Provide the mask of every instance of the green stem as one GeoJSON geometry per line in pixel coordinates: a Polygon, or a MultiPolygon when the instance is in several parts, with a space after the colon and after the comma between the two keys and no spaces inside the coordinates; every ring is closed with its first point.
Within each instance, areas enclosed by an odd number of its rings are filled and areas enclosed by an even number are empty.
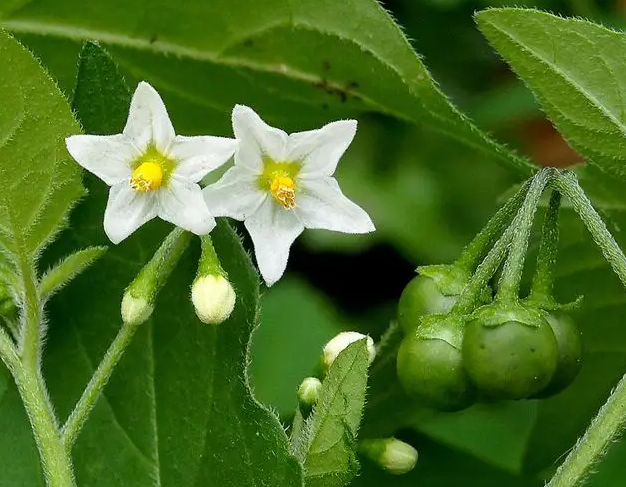
{"type": "Polygon", "coordinates": [[[464,249],[455,263],[455,265],[472,273],[480,263],[488,249],[492,248],[506,227],[508,227],[522,204],[530,186],[531,179],[528,179],[515,195],[508,200],[496,213],[488,222],[484,227],[464,249]]]}
{"type": "MultiPolygon", "coordinates": [[[[76,439],[120,359],[135,333],[143,321],[130,321],[123,323],[116,337],[112,342],[62,429],[62,439],[64,448],[68,456],[76,439]]],[[[148,263],[147,262],[125,292],[134,294],[145,299],[152,304],[191,241],[192,234],[180,228],[175,228],[165,239],[148,263]]]]}
{"type": "Polygon", "coordinates": [[[521,215],[530,204],[536,206],[536,202],[541,194],[540,186],[542,190],[546,180],[546,175],[544,171],[540,171],[531,179],[530,188],[526,194],[522,208],[518,212],[512,223],[505,231],[489,252],[485,258],[477,268],[472,277],[450,312],[461,315],[470,313],[475,307],[483,290],[500,265],[512,240],[514,235],[517,231],[521,215]]]}
{"type": "Polygon", "coordinates": [[[622,251],[582,189],[578,184],[575,174],[571,172],[560,173],[555,180],[555,185],[570,201],[591,234],[596,244],[598,245],[606,259],[625,287],[626,285],[626,259],[622,251]]]}
{"type": "Polygon", "coordinates": [[[614,391],[593,420],[584,435],[578,441],[546,487],[575,487],[581,485],[595,464],[603,456],[614,439],[623,429],[626,416],[626,374],[620,381],[614,391]]]}
{"type": "Polygon", "coordinates": [[[119,361],[139,326],[139,323],[124,323],[106,353],[93,375],[79,400],[67,420],[61,431],[63,446],[68,456],[76,439],[86,421],[89,414],[96,403],[101,393],[111,376],[115,367],[119,361]]]}
{"type": "Polygon", "coordinates": [[[508,256],[503,268],[498,290],[497,299],[504,301],[514,301],[518,300],[518,296],[529,238],[531,231],[534,217],[540,198],[552,172],[550,169],[543,169],[534,176],[531,186],[520,211],[513,222],[512,226],[515,230],[508,256]]]}
{"type": "Polygon", "coordinates": [[[22,400],[31,425],[48,487],[75,487],[71,457],[67,455],[63,447],[57,421],[40,369],[41,344],[43,339],[41,329],[41,304],[34,265],[30,260],[24,257],[20,260],[19,267],[23,285],[22,294],[23,304],[21,357],[14,362],[11,371],[22,400]]]}
{"type": "Polygon", "coordinates": [[[33,370],[38,369],[39,365],[39,355],[41,339],[40,335],[41,309],[36,276],[33,264],[26,258],[20,259],[20,273],[22,280],[23,290],[23,327],[21,349],[21,355],[24,366],[33,370]]]}
{"type": "Polygon", "coordinates": [[[48,487],[72,487],[76,486],[74,478],[71,458],[63,447],[62,441],[56,419],[42,378],[39,371],[31,369],[24,364],[15,368],[14,378],[26,411],[28,415],[39,452],[48,487]]]}
{"type": "Polygon", "coordinates": [[[201,256],[199,261],[197,274],[196,278],[207,275],[219,275],[227,277],[226,273],[222,267],[213,245],[210,235],[207,234],[200,237],[201,241],[201,256]]]}
{"type": "Polygon", "coordinates": [[[15,370],[20,364],[19,354],[15,346],[13,341],[9,335],[6,330],[0,327],[0,358],[5,364],[11,373],[13,374],[15,370]]]}
{"type": "Polygon", "coordinates": [[[559,233],[558,222],[561,197],[559,191],[553,191],[551,195],[549,205],[545,217],[542,229],[542,235],[537,258],[536,268],[531,287],[529,299],[536,302],[553,302],[553,277],[558,248],[559,233]]]}
{"type": "MultiPolygon", "coordinates": [[[[606,452],[610,444],[623,429],[626,421],[626,375],[625,375],[591,423],[584,435],[577,443],[561,465],[547,487],[574,487],[580,485],[594,466],[606,452]]],[[[569,200],[589,230],[594,240],[621,281],[626,287],[626,257],[576,180],[576,176],[570,172],[558,174],[554,184],[569,200]]]]}

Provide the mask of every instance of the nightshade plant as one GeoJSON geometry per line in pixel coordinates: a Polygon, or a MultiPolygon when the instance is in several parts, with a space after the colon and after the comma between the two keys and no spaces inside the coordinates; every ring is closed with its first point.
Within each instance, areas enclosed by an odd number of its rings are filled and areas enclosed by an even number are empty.
{"type": "MultiPolygon", "coordinates": [[[[626,280],[626,258],[618,242],[626,176],[625,34],[583,20],[563,18],[532,9],[490,9],[475,14],[479,29],[529,87],[563,136],[587,161],[572,169],[541,168],[488,137],[446,99],[395,22],[374,0],[343,2],[273,0],[261,9],[255,2],[162,2],[148,13],[127,2],[65,2],[58,12],[53,1],[0,4],[0,99],[0,359],[0,487],[231,486],[524,485],[581,486],[623,428],[626,416],[626,361],[604,356],[623,351],[622,321],[626,280]],[[510,169],[518,181],[497,212],[495,200],[488,205],[493,215],[452,263],[421,265],[401,295],[388,329],[371,329],[353,321],[313,345],[284,336],[312,336],[303,324],[322,307],[285,272],[293,242],[306,228],[379,236],[400,220],[394,231],[427,232],[394,195],[410,177],[387,181],[383,172],[362,170],[372,153],[389,165],[403,156],[394,118],[429,128],[437,157],[458,141],[465,157],[477,153],[510,169]],[[282,327],[266,365],[286,351],[313,350],[313,360],[289,387],[289,410],[258,401],[281,374],[254,374],[256,340],[276,321],[282,327]],[[373,150],[370,127],[394,133],[380,151],[373,150]],[[363,183],[355,204],[347,197],[360,186],[341,176],[344,166],[363,183]],[[280,288],[294,293],[278,302],[274,320],[265,318],[280,288]],[[267,288],[261,300],[259,276],[246,248],[251,250],[267,288]],[[432,440],[472,453],[472,461],[432,440]],[[590,268],[602,275],[576,279],[590,268]],[[609,364],[602,375],[595,372],[602,359],[609,364]],[[596,312],[616,305],[614,315],[596,312]]],[[[476,190],[483,182],[465,177],[463,184],[476,190]]],[[[381,279],[368,267],[366,285],[381,279]]],[[[408,183],[411,195],[422,190],[408,183]]]]}

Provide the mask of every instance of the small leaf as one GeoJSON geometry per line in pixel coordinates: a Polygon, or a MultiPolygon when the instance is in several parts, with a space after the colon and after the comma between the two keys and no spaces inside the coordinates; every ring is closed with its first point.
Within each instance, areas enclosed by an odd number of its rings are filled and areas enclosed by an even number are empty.
{"type": "Polygon", "coordinates": [[[626,50],[626,35],[580,19],[565,19],[536,10],[514,9],[492,9],[477,13],[476,18],[481,31],[532,90],[545,111],[571,145],[592,163],[622,178],[626,178],[626,101],[623,94],[626,89],[626,62],[623,54],[626,50]]]}
{"type": "Polygon", "coordinates": [[[69,209],[76,199],[83,194],[78,166],[71,160],[65,148],[64,140],[66,136],[80,132],[79,128],[64,97],[55,84],[31,54],[15,40],[0,30],[0,63],[3,67],[0,82],[0,176],[2,187],[0,194],[0,249],[5,251],[9,259],[22,265],[34,257],[59,229],[69,209]]]}
{"type": "Polygon", "coordinates": [[[324,381],[317,406],[307,422],[296,447],[296,456],[304,462],[306,487],[339,487],[347,485],[358,472],[358,462],[356,456],[356,441],[365,402],[365,396],[369,358],[365,340],[359,340],[342,351],[333,363],[324,381]]]}
{"type": "Polygon", "coordinates": [[[91,247],[72,253],[42,276],[40,284],[40,291],[41,295],[44,300],[50,297],[75,277],[86,269],[102,256],[108,247],[99,246],[101,247],[91,247]]]}

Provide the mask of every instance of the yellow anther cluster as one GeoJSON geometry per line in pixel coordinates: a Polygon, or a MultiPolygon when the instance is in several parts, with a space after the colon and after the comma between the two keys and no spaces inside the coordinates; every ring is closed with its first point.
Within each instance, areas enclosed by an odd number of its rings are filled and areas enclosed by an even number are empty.
{"type": "Polygon", "coordinates": [[[272,178],[270,186],[270,191],[275,200],[281,204],[285,209],[289,210],[296,207],[295,196],[295,183],[292,178],[283,176],[272,178]]]}
{"type": "Polygon", "coordinates": [[[155,190],[161,186],[163,178],[163,171],[160,165],[154,162],[143,162],[132,173],[130,181],[130,187],[137,192],[147,192],[155,190]]]}

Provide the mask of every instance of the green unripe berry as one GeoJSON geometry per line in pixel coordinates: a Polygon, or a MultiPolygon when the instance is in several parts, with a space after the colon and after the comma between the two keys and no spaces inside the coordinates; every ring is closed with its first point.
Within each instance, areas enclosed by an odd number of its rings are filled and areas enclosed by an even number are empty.
{"type": "Polygon", "coordinates": [[[517,304],[505,304],[497,303],[479,308],[467,326],[462,347],[465,366],[470,379],[481,392],[491,397],[501,399],[519,399],[531,397],[549,384],[556,369],[558,355],[556,338],[550,326],[539,310],[517,304]]]}
{"type": "Polygon", "coordinates": [[[430,277],[419,275],[410,281],[404,290],[400,298],[398,306],[398,322],[407,335],[418,326],[420,319],[424,316],[432,314],[444,314],[449,311],[456,301],[458,296],[457,295],[447,296],[440,291],[435,281],[430,277]]]}
{"type": "Polygon", "coordinates": [[[468,271],[453,264],[451,265],[439,265],[423,266],[418,269],[418,276],[412,279],[405,288],[399,300],[397,320],[406,334],[412,332],[419,324],[422,317],[433,314],[446,314],[454,305],[470,278],[468,271]]]}
{"type": "Polygon", "coordinates": [[[474,390],[464,369],[461,350],[463,323],[457,318],[441,315],[431,315],[423,319],[420,328],[407,335],[402,342],[397,355],[397,371],[399,379],[406,393],[424,400],[435,408],[446,411],[454,411],[464,409],[474,402],[474,390]]]}
{"type": "Polygon", "coordinates": [[[548,385],[535,396],[538,398],[547,398],[560,392],[570,385],[577,375],[580,369],[582,361],[582,342],[580,332],[571,317],[565,313],[556,311],[547,314],[546,319],[550,326],[555,336],[557,344],[557,366],[552,378],[548,385]]]}

